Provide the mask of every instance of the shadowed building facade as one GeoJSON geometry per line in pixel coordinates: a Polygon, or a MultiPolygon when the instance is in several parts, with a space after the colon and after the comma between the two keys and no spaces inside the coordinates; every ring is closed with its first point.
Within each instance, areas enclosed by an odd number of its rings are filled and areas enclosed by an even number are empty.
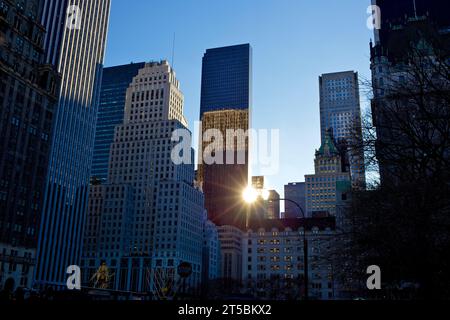
{"type": "MultiPolygon", "coordinates": [[[[401,128],[400,108],[396,109],[397,120],[392,114],[396,104],[399,105],[399,101],[396,97],[400,88],[410,82],[414,84],[418,80],[410,78],[414,72],[411,61],[413,48],[416,52],[424,52],[423,48],[431,49],[431,43],[448,56],[450,49],[450,24],[449,5],[448,1],[436,0],[400,0],[396,1],[380,0],[372,0],[372,3],[378,5],[381,10],[381,30],[374,29],[374,37],[375,41],[370,43],[373,96],[372,103],[372,119],[376,132],[377,143],[376,148],[376,154],[379,166],[381,184],[387,185],[396,184],[403,179],[408,179],[408,174],[404,175],[404,171],[398,164],[398,159],[411,157],[410,148],[411,144],[401,128]],[[402,149],[394,147],[402,144],[402,149]]],[[[408,109],[407,115],[412,115],[413,104],[405,104],[408,109]]],[[[423,71],[428,72],[426,67],[423,71]]]]}
{"type": "Polygon", "coordinates": [[[110,150],[111,145],[114,139],[114,131],[115,127],[123,122],[125,105],[126,91],[129,85],[137,74],[139,69],[144,67],[146,63],[130,63],[132,64],[103,68],[102,82],[96,129],[92,169],[91,176],[97,178],[102,182],[106,182],[108,173],[108,166],[110,150]]]}
{"type": "Polygon", "coordinates": [[[216,133],[220,133],[223,137],[212,137],[211,140],[207,139],[203,139],[202,144],[202,149],[205,155],[210,154],[215,163],[208,163],[209,159],[203,158],[203,164],[199,165],[199,178],[202,182],[202,186],[205,197],[205,207],[208,212],[208,218],[214,223],[219,226],[224,225],[231,225],[241,228],[245,227],[246,219],[246,214],[243,208],[242,193],[248,184],[248,139],[244,133],[248,130],[249,114],[247,110],[223,110],[219,111],[213,111],[204,113],[202,120],[202,133],[208,133],[208,130],[217,130],[216,133]],[[228,136],[228,144],[226,130],[231,130],[237,134],[231,141],[228,136]],[[231,163],[227,162],[227,158],[234,159],[231,163]]]}
{"type": "MultiPolygon", "coordinates": [[[[305,186],[304,182],[289,183],[284,186],[284,198],[292,200],[299,204],[299,205],[303,210],[306,214],[305,186]]],[[[286,200],[285,205],[285,209],[284,218],[298,218],[303,216],[296,205],[286,200]]]]}
{"type": "Polygon", "coordinates": [[[39,221],[42,208],[43,194],[51,146],[51,132],[56,107],[59,77],[54,66],[45,63],[43,41],[45,30],[39,20],[42,1],[0,0],[0,135],[2,139],[0,145],[0,290],[6,287],[12,290],[18,287],[31,287],[36,258],[37,237],[39,230],[39,221]]]}
{"type": "Polygon", "coordinates": [[[379,6],[381,10],[381,29],[379,30],[375,29],[375,42],[380,44],[385,47],[389,44],[393,31],[398,30],[398,26],[404,24],[409,19],[419,17],[426,17],[440,28],[444,29],[450,25],[450,18],[448,13],[449,9],[449,5],[448,1],[438,0],[398,0],[394,1],[390,0],[372,0],[372,4],[379,6]]]}
{"type": "Polygon", "coordinates": [[[56,109],[48,174],[43,192],[45,193],[38,244],[36,279],[38,285],[66,286],[66,270],[68,266],[80,264],[82,244],[83,228],[85,223],[97,116],[103,60],[109,16],[110,0],[77,0],[73,1],[55,0],[44,0],[41,22],[47,30],[44,40],[46,62],[56,66],[62,78],[60,90],[58,94],[59,102],[56,109]]]}
{"type": "Polygon", "coordinates": [[[279,219],[281,218],[280,214],[280,203],[279,199],[281,198],[278,192],[274,190],[269,190],[269,200],[271,201],[267,201],[265,216],[266,219],[279,219]]]}

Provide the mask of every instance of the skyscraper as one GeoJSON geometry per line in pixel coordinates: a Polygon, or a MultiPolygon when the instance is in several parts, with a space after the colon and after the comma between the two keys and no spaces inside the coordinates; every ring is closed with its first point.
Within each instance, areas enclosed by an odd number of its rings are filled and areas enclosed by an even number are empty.
{"type": "Polygon", "coordinates": [[[175,164],[172,158],[172,151],[177,142],[172,140],[172,134],[176,130],[187,132],[187,125],[183,113],[184,98],[174,71],[167,61],[146,63],[127,88],[125,110],[125,117],[121,125],[116,126],[114,140],[111,148],[109,165],[108,184],[95,186],[91,190],[92,199],[99,199],[90,203],[84,251],[83,268],[85,277],[84,281],[88,283],[92,275],[104,261],[116,275],[109,288],[139,292],[151,292],[163,299],[167,293],[163,285],[175,285],[179,279],[176,270],[182,262],[191,263],[193,275],[187,279],[187,287],[196,288],[200,285],[203,247],[204,201],[202,192],[194,187],[194,151],[189,149],[190,163],[175,164]]]}
{"type": "Polygon", "coordinates": [[[108,164],[110,151],[110,147],[113,141],[115,127],[123,122],[125,105],[126,91],[133,78],[137,75],[139,69],[144,67],[146,63],[130,63],[132,64],[104,68],[103,73],[97,122],[94,149],[92,169],[91,176],[96,178],[103,182],[106,181],[108,173],[108,164]]]}
{"type": "Polygon", "coordinates": [[[95,129],[101,80],[101,75],[108,23],[110,4],[110,0],[80,0],[74,1],[44,0],[42,23],[47,31],[44,41],[46,54],[46,62],[55,65],[62,78],[54,124],[48,176],[44,190],[45,194],[39,237],[37,264],[36,281],[41,284],[65,285],[66,268],[71,265],[79,265],[81,256],[83,228],[85,221],[94,142],[95,129]]]}
{"type": "Polygon", "coordinates": [[[408,19],[412,18],[428,16],[431,21],[441,28],[448,27],[450,19],[448,13],[449,5],[447,1],[439,0],[398,0],[394,1],[388,0],[372,0],[372,3],[380,7],[381,11],[381,29],[375,29],[375,42],[380,43],[385,47],[390,41],[390,36],[395,28],[394,26],[404,24],[408,19]]]}
{"type": "Polygon", "coordinates": [[[223,110],[247,110],[251,109],[252,95],[252,49],[249,44],[238,45],[211,49],[206,50],[203,58],[202,65],[201,99],[200,114],[200,120],[205,112],[223,110]]]}
{"type": "MultiPolygon", "coordinates": [[[[238,45],[212,49],[208,49],[203,57],[200,118],[202,122],[202,137],[208,130],[213,129],[219,130],[223,138],[227,138],[227,130],[233,130],[237,134],[233,137],[234,141],[225,141],[214,150],[214,154],[225,160],[221,163],[208,164],[201,159],[199,163],[199,182],[203,189],[205,196],[205,206],[208,212],[208,217],[217,225],[233,225],[241,228],[245,227],[245,216],[242,212],[242,190],[249,184],[248,159],[249,141],[245,134],[250,127],[251,117],[252,65],[252,50],[249,44],[238,45]],[[235,160],[231,163],[226,162],[226,155],[232,155],[235,160]],[[238,161],[239,152],[245,156],[245,161],[238,161]],[[233,146],[233,150],[229,150],[230,146],[233,146]]],[[[208,142],[203,141],[200,147],[202,154],[208,146],[208,142]]]]}
{"type": "Polygon", "coordinates": [[[363,152],[355,151],[357,149],[352,147],[352,144],[358,144],[357,140],[362,140],[360,100],[358,78],[358,73],[351,71],[325,74],[319,77],[320,91],[320,108],[321,130],[321,137],[322,143],[325,142],[327,130],[332,129],[333,135],[344,153],[348,159],[353,185],[363,187],[365,186],[365,175],[364,156],[363,152]]]}
{"type": "Polygon", "coordinates": [[[208,151],[212,144],[213,148],[214,157],[220,158],[217,163],[208,164],[204,163],[199,165],[199,172],[198,176],[205,196],[205,207],[208,212],[208,218],[214,223],[219,226],[228,225],[236,226],[240,228],[245,227],[246,219],[246,214],[243,210],[242,195],[243,190],[247,187],[249,179],[248,174],[248,138],[240,134],[243,132],[248,130],[249,114],[247,110],[224,110],[220,111],[213,111],[204,113],[202,120],[202,132],[206,133],[210,130],[216,130],[222,134],[222,138],[226,139],[226,130],[236,130],[238,138],[230,142],[234,150],[229,149],[226,142],[220,143],[219,139],[212,141],[214,142],[202,140],[201,150],[208,151]],[[227,163],[227,157],[232,154],[233,163],[227,163]],[[243,157],[244,162],[238,162],[240,153],[243,157]]]}
{"type": "Polygon", "coordinates": [[[54,66],[44,64],[44,50],[42,41],[45,32],[39,20],[42,1],[13,1],[0,1],[0,134],[2,138],[0,147],[0,291],[5,285],[13,290],[17,287],[31,287],[36,260],[36,247],[40,214],[42,208],[43,192],[50,153],[52,124],[56,106],[59,77],[54,66]]]}

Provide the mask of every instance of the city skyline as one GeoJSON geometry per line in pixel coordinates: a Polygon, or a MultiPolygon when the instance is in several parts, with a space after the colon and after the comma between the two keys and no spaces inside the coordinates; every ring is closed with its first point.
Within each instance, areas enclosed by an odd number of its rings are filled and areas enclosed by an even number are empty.
{"type": "Polygon", "coordinates": [[[9,303],[74,301],[127,301],[184,303],[177,315],[220,314],[207,303],[237,301],[223,315],[254,315],[253,302],[272,308],[272,303],[323,300],[439,300],[449,298],[450,275],[444,272],[450,264],[450,59],[450,2],[446,0],[351,0],[343,1],[253,0],[200,0],[163,2],[106,0],[0,0],[0,301],[9,303]],[[189,306],[200,300],[205,307],[189,306]]]}
{"type": "MultiPolygon", "coordinates": [[[[284,185],[289,182],[304,181],[304,175],[314,171],[313,154],[320,144],[319,75],[326,73],[353,70],[359,73],[362,80],[370,80],[369,44],[374,32],[367,28],[367,7],[371,1],[349,1],[339,5],[325,1],[313,4],[284,1],[278,2],[258,1],[255,13],[256,2],[250,1],[245,3],[235,2],[233,6],[221,3],[200,1],[188,5],[181,2],[151,4],[145,1],[137,1],[132,8],[120,1],[111,6],[111,24],[105,61],[106,67],[140,61],[160,60],[166,58],[172,63],[172,52],[175,34],[174,67],[182,85],[181,89],[186,98],[185,111],[189,126],[192,131],[200,110],[201,78],[202,57],[206,49],[248,43],[253,47],[253,102],[252,127],[258,129],[280,129],[280,173],[266,178],[267,187],[282,194],[284,185]],[[138,18],[151,10],[166,11],[183,18],[176,19],[170,27],[150,35],[141,33],[143,22],[138,18]],[[312,27],[317,28],[314,39],[308,31],[312,27]],[[238,11],[236,15],[228,14],[232,7],[238,11]],[[293,146],[291,136],[300,136],[293,146]],[[260,25],[257,20],[267,21],[266,25],[260,25]],[[294,35],[298,35],[298,41],[291,41],[294,35]],[[126,34],[134,34],[128,41],[126,34]],[[301,119],[300,126],[295,119],[301,119]],[[136,42],[134,38],[144,40],[136,42]],[[193,13],[185,15],[180,12],[193,13]]],[[[361,90],[361,108],[364,113],[368,106],[363,87],[361,90]]],[[[156,15],[150,21],[150,26],[163,24],[164,17],[156,15]]],[[[198,150],[197,137],[193,136],[193,147],[198,150]]],[[[259,175],[257,168],[252,168],[252,175],[259,175]]]]}

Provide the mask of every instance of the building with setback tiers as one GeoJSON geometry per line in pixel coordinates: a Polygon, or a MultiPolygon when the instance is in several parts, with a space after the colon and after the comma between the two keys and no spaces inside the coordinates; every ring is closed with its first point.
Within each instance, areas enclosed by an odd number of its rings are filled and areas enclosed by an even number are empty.
{"type": "Polygon", "coordinates": [[[83,269],[87,270],[84,280],[89,285],[96,285],[88,282],[101,263],[105,262],[115,276],[109,284],[110,288],[136,292],[151,292],[156,296],[162,298],[173,293],[180,284],[176,268],[183,262],[191,263],[193,272],[186,282],[187,291],[200,290],[203,245],[204,209],[204,200],[202,192],[194,187],[194,152],[190,149],[190,163],[175,164],[172,158],[172,150],[179,142],[171,140],[173,132],[179,129],[189,133],[183,113],[184,98],[174,71],[167,61],[146,63],[129,86],[126,94],[125,117],[123,124],[116,127],[114,140],[110,153],[108,184],[93,187],[91,192],[92,198],[88,222],[83,263],[83,269]],[[97,207],[97,203],[103,203],[103,208],[97,207]],[[103,195],[104,199],[93,200],[103,195]],[[96,236],[91,232],[96,229],[96,236]]]}

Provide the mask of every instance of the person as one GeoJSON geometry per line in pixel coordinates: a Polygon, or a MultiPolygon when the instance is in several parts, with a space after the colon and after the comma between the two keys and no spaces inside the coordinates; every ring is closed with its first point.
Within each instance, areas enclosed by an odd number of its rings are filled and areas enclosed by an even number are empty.
{"type": "Polygon", "coordinates": [[[24,302],[25,298],[25,293],[23,288],[22,287],[18,287],[16,290],[15,295],[15,301],[18,302],[24,302]]]}
{"type": "Polygon", "coordinates": [[[0,293],[0,301],[12,301],[13,299],[14,281],[14,279],[10,278],[5,281],[5,282],[3,290],[0,293]]]}

